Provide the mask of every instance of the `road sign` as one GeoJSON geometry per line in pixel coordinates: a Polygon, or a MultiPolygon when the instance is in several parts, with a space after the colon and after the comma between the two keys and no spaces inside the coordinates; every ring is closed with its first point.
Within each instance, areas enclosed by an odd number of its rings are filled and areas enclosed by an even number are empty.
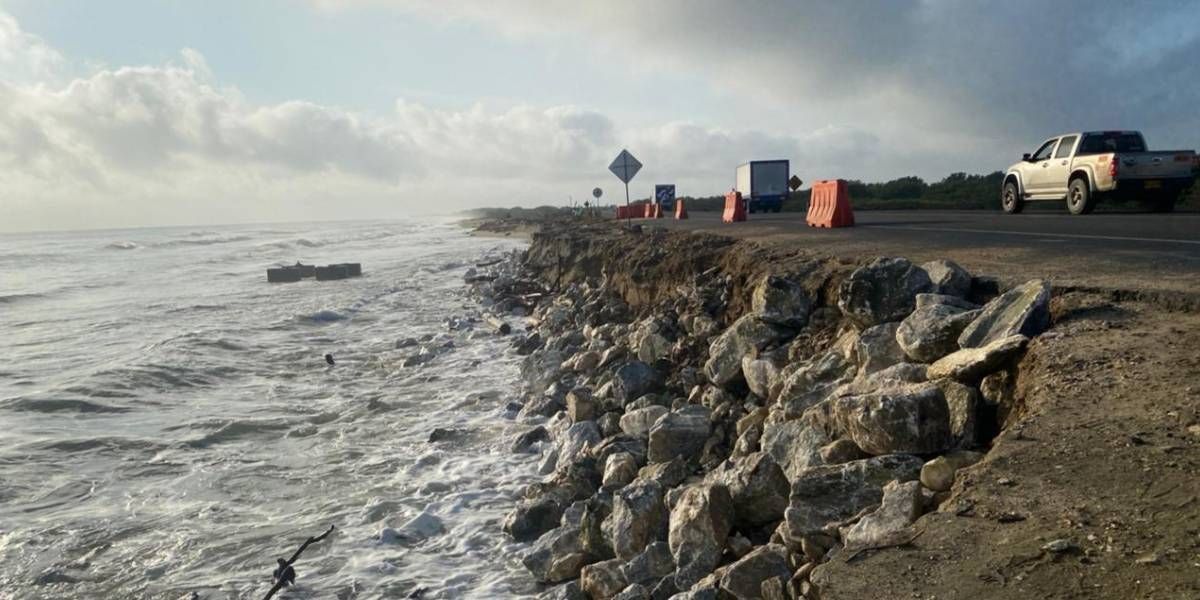
{"type": "Polygon", "coordinates": [[[797,190],[801,186],[803,182],[798,176],[792,175],[788,182],[789,187],[793,191],[797,190]]]}
{"type": "Polygon", "coordinates": [[[655,186],[655,199],[658,204],[661,205],[664,211],[669,211],[673,210],[675,201],[675,184],[659,184],[655,186]]]}
{"type": "Polygon", "coordinates": [[[602,195],[602,189],[598,187],[597,187],[592,190],[592,193],[593,197],[599,199],[602,195]]]}
{"type": "Polygon", "coordinates": [[[620,153],[609,166],[609,170],[615,174],[620,179],[627,184],[631,181],[641,168],[642,164],[626,150],[623,149],[620,153]]]}

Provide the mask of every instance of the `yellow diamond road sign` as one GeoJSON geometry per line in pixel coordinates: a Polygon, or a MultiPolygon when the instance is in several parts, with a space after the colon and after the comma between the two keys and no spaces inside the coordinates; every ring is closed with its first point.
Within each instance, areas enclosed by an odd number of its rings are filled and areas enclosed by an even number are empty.
{"type": "Polygon", "coordinates": [[[642,166],[642,164],[626,150],[623,149],[610,165],[608,169],[626,184],[633,179],[642,166]]]}

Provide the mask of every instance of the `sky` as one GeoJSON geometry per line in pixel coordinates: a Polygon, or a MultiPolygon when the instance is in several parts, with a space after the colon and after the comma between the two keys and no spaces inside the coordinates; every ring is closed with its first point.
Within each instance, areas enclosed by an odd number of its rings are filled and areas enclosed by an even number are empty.
{"type": "Polygon", "coordinates": [[[629,187],[634,198],[647,196],[655,183],[675,183],[680,195],[715,195],[732,186],[735,166],[748,160],[786,158],[804,180],[840,178],[875,181],[913,174],[934,182],[953,172],[984,173],[1002,169],[1055,133],[1100,129],[1141,129],[1154,149],[1200,147],[1200,1],[856,0],[852,2],[688,0],[459,0],[0,0],[0,231],[372,218],[449,213],[470,207],[579,203],[601,186],[605,201],[625,199],[623,187],[605,167],[625,147],[646,165],[629,187]]]}

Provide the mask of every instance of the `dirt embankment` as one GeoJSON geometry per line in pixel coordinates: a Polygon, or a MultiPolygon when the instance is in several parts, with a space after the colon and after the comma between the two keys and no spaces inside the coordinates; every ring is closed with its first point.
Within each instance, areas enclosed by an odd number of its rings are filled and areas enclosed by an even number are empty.
{"type": "MultiPolygon", "coordinates": [[[[914,524],[915,536],[906,544],[885,549],[835,553],[812,573],[808,597],[824,600],[920,598],[1055,598],[1152,599],[1200,598],[1200,359],[1200,316],[1183,306],[1150,304],[1133,289],[1124,294],[1055,290],[1050,330],[1033,341],[1012,372],[1009,404],[982,461],[958,473],[950,495],[914,524]]],[[[733,281],[722,318],[726,324],[748,311],[752,286],[767,273],[788,275],[802,282],[817,306],[834,306],[839,283],[871,256],[855,261],[761,247],[752,242],[709,235],[659,232],[633,233],[604,227],[548,229],[533,235],[527,264],[544,282],[558,290],[573,282],[606,280],[636,312],[674,295],[679,287],[715,269],[733,281]]],[[[972,300],[983,301],[996,292],[985,279],[979,279],[972,300]]]]}

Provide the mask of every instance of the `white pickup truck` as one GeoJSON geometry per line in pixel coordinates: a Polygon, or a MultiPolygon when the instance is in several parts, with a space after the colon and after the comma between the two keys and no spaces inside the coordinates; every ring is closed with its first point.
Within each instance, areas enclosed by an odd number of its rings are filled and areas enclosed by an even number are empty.
{"type": "Polygon", "coordinates": [[[1008,213],[1020,213],[1027,201],[1050,200],[1065,200],[1071,214],[1085,214],[1091,212],[1099,198],[1117,196],[1135,198],[1149,205],[1153,211],[1171,212],[1180,193],[1193,184],[1198,164],[1194,150],[1148,151],[1142,133],[1135,131],[1105,131],[1064,134],[1047,140],[1032,154],[1025,154],[1022,161],[1010,167],[1005,174],[1001,197],[1003,210],[1008,213]]]}

